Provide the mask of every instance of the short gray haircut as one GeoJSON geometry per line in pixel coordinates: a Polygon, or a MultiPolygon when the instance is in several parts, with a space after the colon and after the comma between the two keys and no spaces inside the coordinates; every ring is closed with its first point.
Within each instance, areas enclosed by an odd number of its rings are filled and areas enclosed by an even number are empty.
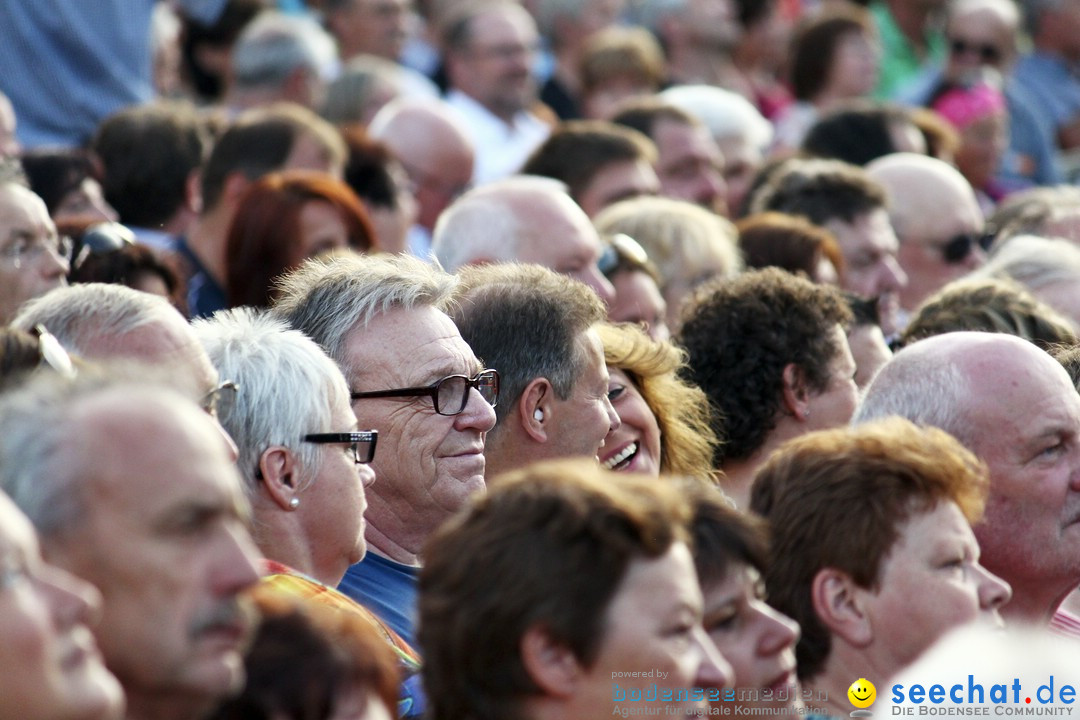
{"type": "Polygon", "coordinates": [[[952,360],[935,351],[936,343],[931,339],[914,343],[902,349],[880,369],[867,388],[851,422],[856,425],[892,416],[901,416],[921,426],[935,427],[951,434],[967,447],[971,448],[970,424],[962,410],[972,392],[968,380],[952,360]]]}
{"type": "Polygon", "coordinates": [[[76,528],[86,515],[87,498],[79,463],[71,461],[71,439],[80,429],[71,425],[72,409],[83,401],[116,387],[123,387],[125,395],[166,394],[178,403],[191,404],[191,400],[183,397],[161,383],[155,373],[136,366],[124,364],[113,367],[81,366],[77,378],[69,378],[53,373],[38,373],[19,388],[0,396],[0,487],[29,518],[43,539],[59,536],[65,531],[76,528]]]}
{"type": "Polygon", "coordinates": [[[297,69],[302,68],[327,81],[338,71],[337,51],[332,37],[312,19],[268,10],[260,13],[242,32],[233,49],[231,57],[233,75],[237,88],[247,89],[279,86],[297,69]]]}
{"type": "Polygon", "coordinates": [[[1009,238],[995,247],[987,263],[968,276],[974,278],[988,277],[1012,279],[1034,292],[1060,282],[1080,283],[1080,248],[1066,240],[1045,238],[1032,235],[1020,235],[1009,238]]]}
{"type": "Polygon", "coordinates": [[[522,239],[526,233],[542,232],[543,228],[533,228],[523,225],[514,207],[514,201],[532,195],[568,195],[568,186],[560,180],[532,175],[518,175],[488,183],[468,192],[444,210],[433,229],[432,252],[440,264],[450,272],[481,259],[494,262],[510,262],[517,258],[522,239]]]}
{"type": "Polygon", "coordinates": [[[234,402],[225,404],[218,416],[222,425],[237,444],[239,452],[238,464],[246,493],[253,498],[259,485],[257,472],[262,454],[271,446],[284,446],[296,455],[304,476],[310,480],[319,472],[321,454],[316,446],[301,439],[306,433],[345,432],[353,428],[331,428],[334,401],[348,405],[350,401],[348,387],[340,369],[311,339],[263,310],[240,306],[194,322],[193,328],[219,374],[236,382],[240,387],[234,402]]]}
{"type": "Polygon", "coordinates": [[[162,297],[117,284],[87,283],[56,288],[24,305],[11,323],[12,327],[29,331],[39,324],[44,325],[69,352],[89,357],[100,354],[93,349],[112,348],[115,341],[142,327],[157,323],[167,323],[178,327],[187,323],[181,314],[162,297]]]}
{"type": "Polygon", "coordinates": [[[734,92],[716,86],[699,84],[674,86],[659,93],[659,98],[698,118],[708,129],[713,138],[718,140],[731,137],[743,137],[751,145],[765,152],[772,141],[774,133],[772,124],[744,97],[734,92]]]}
{"type": "Polygon", "coordinates": [[[428,306],[446,312],[451,306],[459,280],[440,268],[409,255],[361,255],[353,253],[340,253],[329,257],[309,259],[279,280],[280,294],[273,307],[274,314],[313,339],[350,377],[360,370],[352,367],[345,352],[347,336],[357,327],[366,327],[376,315],[398,308],[409,309],[428,306]]]}

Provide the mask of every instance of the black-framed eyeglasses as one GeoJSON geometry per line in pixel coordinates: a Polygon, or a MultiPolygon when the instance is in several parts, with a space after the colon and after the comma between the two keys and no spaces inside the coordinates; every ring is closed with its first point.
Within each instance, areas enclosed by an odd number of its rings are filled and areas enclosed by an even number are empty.
{"type": "Polygon", "coordinates": [[[44,325],[38,323],[34,328],[34,332],[37,336],[39,354],[42,362],[61,375],[68,378],[75,378],[76,372],[70,356],[54,335],[48,332],[44,325]]]}
{"type": "Polygon", "coordinates": [[[352,392],[351,397],[355,400],[360,399],[427,396],[431,398],[436,412],[441,415],[450,416],[462,413],[467,406],[470,388],[475,388],[486,402],[494,408],[497,404],[500,382],[497,370],[487,369],[470,378],[464,375],[452,375],[445,377],[426,387],[401,388],[388,390],[361,392],[352,392]]]}
{"type": "Polygon", "coordinates": [[[240,389],[239,385],[231,380],[224,380],[206,393],[200,401],[200,406],[205,412],[213,417],[218,418],[232,405],[240,389]]]}
{"type": "Polygon", "coordinates": [[[958,55],[963,55],[970,52],[978,55],[981,62],[988,64],[997,64],[1001,59],[1002,53],[999,48],[991,44],[974,42],[970,42],[960,38],[951,38],[949,41],[949,48],[952,53],[958,55]]]}
{"type": "Polygon", "coordinates": [[[346,444],[351,446],[351,450],[356,464],[366,464],[371,462],[374,458],[378,434],[376,430],[358,431],[343,433],[321,433],[304,435],[303,441],[307,442],[325,444],[346,444]]]}
{"type": "Polygon", "coordinates": [[[986,231],[979,233],[961,233],[956,235],[939,247],[944,261],[949,264],[956,264],[964,261],[977,246],[983,250],[988,251],[994,240],[995,235],[993,229],[988,227],[986,231]]]}
{"type": "Polygon", "coordinates": [[[623,261],[635,268],[643,267],[647,264],[649,259],[646,251],[635,239],[623,233],[616,233],[607,238],[608,242],[597,262],[597,266],[601,273],[609,278],[619,267],[623,261]]]}

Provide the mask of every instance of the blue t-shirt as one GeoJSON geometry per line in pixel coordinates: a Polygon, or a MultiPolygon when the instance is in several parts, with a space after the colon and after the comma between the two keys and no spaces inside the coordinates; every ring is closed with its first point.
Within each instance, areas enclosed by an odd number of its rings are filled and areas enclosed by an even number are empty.
{"type": "Polygon", "coordinates": [[[363,561],[350,567],[338,587],[339,591],[371,610],[396,632],[411,646],[415,647],[414,628],[415,630],[418,567],[404,565],[369,551],[363,561]]]}

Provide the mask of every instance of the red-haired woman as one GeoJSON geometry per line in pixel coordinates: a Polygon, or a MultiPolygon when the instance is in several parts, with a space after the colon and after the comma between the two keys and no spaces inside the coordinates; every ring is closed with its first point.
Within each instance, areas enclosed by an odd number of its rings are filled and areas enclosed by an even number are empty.
{"type": "Polygon", "coordinates": [[[322,173],[295,170],[269,174],[255,182],[245,191],[228,233],[226,252],[226,296],[230,307],[245,305],[260,307],[270,306],[275,294],[274,281],[278,276],[296,267],[306,259],[325,252],[346,248],[364,252],[372,248],[375,236],[369,217],[362,203],[345,183],[322,173]]]}

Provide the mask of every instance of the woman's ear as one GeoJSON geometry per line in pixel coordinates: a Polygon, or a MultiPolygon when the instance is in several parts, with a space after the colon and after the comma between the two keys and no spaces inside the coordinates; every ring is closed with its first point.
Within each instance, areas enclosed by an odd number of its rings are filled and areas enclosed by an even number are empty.
{"type": "Polygon", "coordinates": [[[840,637],[854,647],[865,647],[873,640],[873,630],[865,603],[868,591],[858,586],[846,572],[830,567],[819,570],[811,584],[811,599],[814,611],[831,633],[840,637]]]}
{"type": "Polygon", "coordinates": [[[282,446],[271,446],[264,451],[259,459],[259,477],[262,487],[270,498],[283,510],[293,510],[296,506],[291,502],[297,497],[296,478],[296,464],[295,457],[289,449],[282,446]]]}

